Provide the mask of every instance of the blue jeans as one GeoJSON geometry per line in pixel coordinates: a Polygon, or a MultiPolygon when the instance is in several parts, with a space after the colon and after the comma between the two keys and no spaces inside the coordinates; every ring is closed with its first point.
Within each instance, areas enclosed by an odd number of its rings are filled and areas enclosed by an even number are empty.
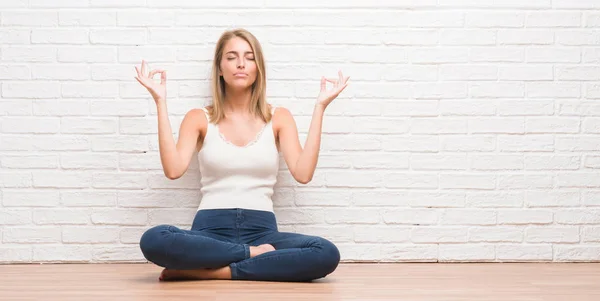
{"type": "Polygon", "coordinates": [[[142,236],[140,242],[141,251],[147,260],[155,264],[168,269],[188,270],[193,269],[230,267],[232,279],[239,280],[280,281],[309,281],[324,277],[336,269],[340,260],[339,250],[332,242],[320,237],[278,231],[275,215],[271,212],[245,209],[204,209],[197,212],[190,230],[183,230],[171,225],[160,225],[149,229],[142,236]],[[276,250],[250,258],[249,246],[257,246],[262,244],[271,244],[276,250]]]}

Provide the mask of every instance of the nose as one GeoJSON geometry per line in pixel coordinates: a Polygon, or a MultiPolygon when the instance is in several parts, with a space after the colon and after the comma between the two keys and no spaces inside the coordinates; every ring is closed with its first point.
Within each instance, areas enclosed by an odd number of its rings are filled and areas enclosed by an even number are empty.
{"type": "Polygon", "coordinates": [[[239,59],[237,65],[238,68],[243,69],[245,66],[245,62],[243,58],[241,59],[239,59]]]}

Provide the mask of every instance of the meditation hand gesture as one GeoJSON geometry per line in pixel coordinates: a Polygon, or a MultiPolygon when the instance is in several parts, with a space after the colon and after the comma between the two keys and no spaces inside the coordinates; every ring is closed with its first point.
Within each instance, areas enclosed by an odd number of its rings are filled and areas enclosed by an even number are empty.
{"type": "Polygon", "coordinates": [[[147,67],[146,61],[142,60],[142,64],[140,69],[136,66],[135,68],[138,75],[134,78],[147,89],[150,93],[154,99],[157,104],[161,102],[166,100],[166,70],[152,70],[148,72],[146,71],[147,67]],[[161,73],[161,81],[162,82],[158,83],[153,80],[153,76],[157,73],[161,73]]]}
{"type": "Polygon", "coordinates": [[[325,108],[337,97],[348,84],[347,84],[349,77],[344,77],[341,71],[338,72],[339,77],[336,79],[328,79],[324,77],[321,78],[321,89],[319,94],[317,98],[317,102],[316,104],[325,108]],[[326,82],[334,83],[332,89],[328,90],[326,88],[326,82]]]}

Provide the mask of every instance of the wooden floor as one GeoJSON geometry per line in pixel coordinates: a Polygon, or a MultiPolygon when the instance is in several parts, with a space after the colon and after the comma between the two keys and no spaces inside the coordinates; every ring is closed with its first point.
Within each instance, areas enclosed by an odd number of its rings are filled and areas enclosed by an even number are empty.
{"type": "Polygon", "coordinates": [[[205,281],[159,282],[157,278],[161,269],[151,264],[60,264],[28,265],[0,265],[0,300],[101,300],[106,301],[129,300],[158,300],[162,301],[179,300],[193,301],[202,300],[314,300],[468,300],[482,301],[493,300],[510,301],[533,300],[600,300],[600,263],[441,263],[351,264],[341,264],[335,272],[326,278],[310,283],[289,283],[233,281],[205,281]]]}

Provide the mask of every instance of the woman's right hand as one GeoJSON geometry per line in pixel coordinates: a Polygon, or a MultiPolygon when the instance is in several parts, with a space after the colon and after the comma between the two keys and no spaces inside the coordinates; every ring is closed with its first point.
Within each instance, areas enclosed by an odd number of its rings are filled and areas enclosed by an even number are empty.
{"type": "Polygon", "coordinates": [[[135,67],[137,74],[135,78],[138,82],[144,86],[150,93],[154,99],[157,104],[166,100],[166,70],[155,70],[147,71],[147,66],[146,61],[142,60],[141,68],[135,67]],[[161,73],[161,82],[157,83],[153,80],[153,76],[157,73],[161,73]]]}

